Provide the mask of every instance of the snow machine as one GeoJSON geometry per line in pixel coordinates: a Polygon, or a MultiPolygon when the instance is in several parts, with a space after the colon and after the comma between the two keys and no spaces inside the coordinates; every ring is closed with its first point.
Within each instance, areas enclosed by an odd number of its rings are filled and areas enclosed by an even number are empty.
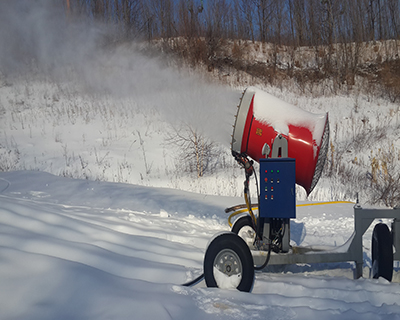
{"type": "Polygon", "coordinates": [[[228,220],[232,231],[218,234],[209,242],[204,259],[204,276],[207,287],[232,288],[249,292],[253,286],[255,270],[262,270],[268,265],[278,265],[304,263],[319,263],[355,261],[354,278],[360,278],[363,273],[363,261],[362,236],[376,218],[388,218],[393,219],[391,232],[386,224],[377,224],[373,232],[372,245],[372,274],[373,278],[384,277],[391,282],[393,270],[393,259],[400,260],[400,209],[363,209],[357,203],[354,208],[355,229],[353,235],[344,245],[326,250],[290,246],[290,219],[296,218],[296,184],[303,187],[308,195],[312,192],[322,173],[327,153],[329,141],[329,129],[328,114],[314,114],[303,110],[254,87],[249,87],[244,91],[238,107],[232,138],[232,155],[245,172],[244,191],[245,204],[227,208],[225,213],[231,213],[228,220]],[[252,204],[249,189],[249,182],[251,176],[255,176],[258,204],[252,204]],[[255,161],[259,163],[259,182],[253,165],[255,161]],[[398,249],[393,255],[393,246],[398,249]]]}

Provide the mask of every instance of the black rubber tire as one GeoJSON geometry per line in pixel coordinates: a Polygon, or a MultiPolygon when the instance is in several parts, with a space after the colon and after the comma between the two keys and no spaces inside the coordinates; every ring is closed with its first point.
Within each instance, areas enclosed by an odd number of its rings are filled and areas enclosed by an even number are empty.
{"type": "Polygon", "coordinates": [[[372,238],[372,277],[376,279],[382,277],[389,281],[393,280],[392,279],[393,273],[393,255],[392,238],[391,234],[387,225],[382,223],[378,223],[374,228],[372,238]]]}
{"type": "MultiPolygon", "coordinates": [[[[204,261],[204,276],[207,287],[219,287],[214,275],[214,266],[216,263],[216,258],[225,252],[230,253],[236,257],[237,257],[241,267],[241,278],[240,282],[237,286],[236,289],[240,291],[248,292],[252,289],[254,281],[254,266],[252,254],[249,248],[242,238],[233,233],[226,233],[219,235],[211,241],[206,251],[204,261]]],[[[220,272],[227,273],[222,271],[220,272]]]]}
{"type": "Polygon", "coordinates": [[[241,217],[235,221],[232,227],[231,232],[236,233],[234,234],[239,234],[239,232],[243,227],[248,226],[252,228],[254,231],[252,220],[252,218],[248,215],[241,217]]]}

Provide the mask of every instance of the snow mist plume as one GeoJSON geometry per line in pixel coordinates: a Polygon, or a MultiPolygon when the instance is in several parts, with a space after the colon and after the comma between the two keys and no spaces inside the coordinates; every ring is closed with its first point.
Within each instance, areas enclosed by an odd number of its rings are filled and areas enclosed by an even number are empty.
{"type": "Polygon", "coordinates": [[[239,97],[238,93],[219,85],[208,83],[193,75],[189,76],[168,67],[160,59],[146,57],[140,50],[140,44],[110,44],[110,39],[118,38],[114,26],[78,21],[67,17],[61,2],[49,0],[30,1],[26,0],[0,2],[0,76],[7,77],[28,74],[42,75],[58,82],[70,82],[82,92],[98,95],[102,94],[125,98],[132,98],[139,106],[154,109],[165,115],[167,121],[174,124],[186,123],[213,139],[228,145],[232,129],[233,117],[239,97]]]}

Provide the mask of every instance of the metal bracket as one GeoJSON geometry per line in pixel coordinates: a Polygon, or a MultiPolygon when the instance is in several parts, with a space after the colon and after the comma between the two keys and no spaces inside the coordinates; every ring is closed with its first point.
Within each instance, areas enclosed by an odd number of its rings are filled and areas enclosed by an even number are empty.
{"type": "Polygon", "coordinates": [[[268,156],[271,150],[268,144],[266,142],[263,146],[262,151],[262,155],[266,156],[264,157],[267,158],[268,158],[268,156]]]}
{"type": "Polygon", "coordinates": [[[273,143],[272,148],[271,158],[287,158],[288,156],[288,143],[287,139],[280,134],[276,136],[273,143]]]}

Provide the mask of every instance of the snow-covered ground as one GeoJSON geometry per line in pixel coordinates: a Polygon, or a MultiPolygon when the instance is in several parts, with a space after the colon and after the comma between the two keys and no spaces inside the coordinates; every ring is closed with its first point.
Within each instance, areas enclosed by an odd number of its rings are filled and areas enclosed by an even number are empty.
{"type": "MultiPolygon", "coordinates": [[[[30,1],[21,0],[0,5],[0,33],[0,319],[7,319],[296,319],[355,319],[400,319],[399,264],[395,263],[394,283],[369,279],[371,227],[367,232],[364,241],[364,279],[352,280],[354,264],[349,263],[287,266],[256,274],[256,282],[251,293],[206,288],[203,282],[190,288],[179,285],[202,274],[203,257],[208,242],[217,232],[229,230],[224,208],[242,202],[243,174],[228,152],[234,116],[242,89],[222,86],[182,70],[179,66],[167,67],[162,58],[147,58],[138,44],[119,44],[112,48],[101,45],[105,31],[100,27],[88,27],[63,20],[63,11],[52,12],[41,1],[36,7],[25,7],[30,1]],[[216,142],[212,169],[199,178],[187,168],[185,158],[171,141],[176,129],[187,125],[216,142]]],[[[346,180],[348,172],[356,172],[360,176],[384,175],[383,169],[399,169],[399,147],[400,111],[399,106],[378,98],[353,93],[347,96],[322,95],[318,97],[294,94],[296,88],[263,87],[270,93],[302,109],[316,113],[330,112],[331,142],[326,169],[319,184],[307,200],[299,186],[297,201],[354,200],[356,192],[360,192],[361,204],[370,201],[370,191],[352,176],[346,180]],[[390,164],[384,150],[394,151],[390,164]]],[[[353,232],[352,203],[297,208],[297,218],[291,222],[292,243],[303,246],[314,245],[340,246],[353,232]]]]}
{"type": "MultiPolygon", "coordinates": [[[[352,263],[328,265],[300,265],[257,273],[253,293],[206,288],[204,282],[192,287],[182,287],[181,284],[199,275],[202,271],[203,256],[208,242],[215,233],[228,230],[227,215],[223,212],[224,207],[243,202],[240,198],[204,195],[163,188],[156,188],[119,183],[97,182],[59,177],[46,173],[31,171],[0,173],[0,277],[1,281],[0,300],[0,319],[245,319],[354,319],[358,317],[365,319],[400,319],[400,286],[398,282],[390,283],[383,279],[368,279],[369,254],[371,230],[366,233],[364,279],[352,280],[352,263]]],[[[337,204],[323,206],[299,207],[296,220],[292,221],[292,241],[300,245],[340,245],[352,234],[352,204],[337,204]]],[[[400,280],[396,272],[395,281],[400,280]]]]}
{"type": "MultiPolygon", "coordinates": [[[[178,73],[174,69],[163,70],[163,76],[156,76],[160,68],[155,61],[144,60],[149,64],[149,91],[137,89],[135,81],[131,83],[133,89],[140,90],[129,95],[118,95],[110,86],[107,91],[112,93],[88,92],[87,83],[63,81],[59,82],[29,75],[5,80],[0,90],[0,170],[39,170],[62,176],[95,180],[130,183],[151,186],[169,187],[208,194],[239,196],[242,191],[243,175],[230,154],[230,142],[236,109],[242,90],[211,84],[197,77],[178,73]],[[175,134],[174,128],[191,125],[207,138],[216,141],[217,155],[212,159],[214,167],[198,180],[195,172],[187,172],[187,161],[170,138],[175,134]]],[[[264,90],[297,107],[318,114],[329,112],[330,130],[330,143],[325,171],[320,182],[310,196],[310,200],[354,200],[358,191],[363,202],[372,200],[370,186],[373,170],[379,175],[385,177],[384,169],[388,168],[394,178],[400,167],[399,152],[400,109],[397,105],[378,98],[370,99],[363,95],[309,97],[296,95],[288,89],[283,90],[266,86],[264,90]],[[354,177],[345,177],[349,171],[354,177]],[[392,154],[389,160],[388,152],[392,154]]],[[[121,75],[117,82],[123,82],[131,74],[142,72],[143,56],[132,48],[131,71],[121,75]]],[[[299,190],[298,197],[304,201],[305,193],[299,190]]]]}

